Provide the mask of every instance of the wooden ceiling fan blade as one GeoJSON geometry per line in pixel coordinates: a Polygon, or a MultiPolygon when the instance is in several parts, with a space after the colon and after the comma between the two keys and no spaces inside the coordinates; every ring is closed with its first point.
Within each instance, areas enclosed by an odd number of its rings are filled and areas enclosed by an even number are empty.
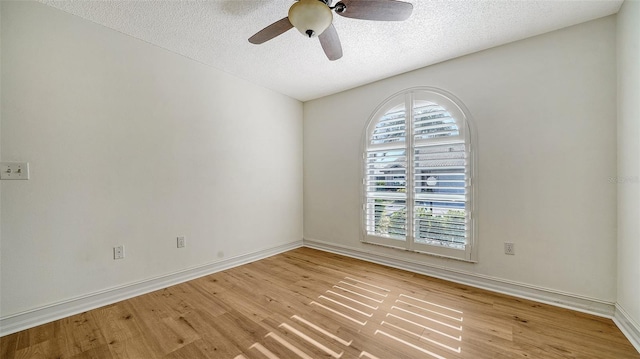
{"type": "Polygon", "coordinates": [[[351,18],[367,20],[388,21],[401,21],[409,18],[413,9],[413,5],[407,2],[392,0],[341,0],[336,5],[336,13],[342,16],[351,18]],[[345,4],[345,9],[341,12],[339,11],[340,3],[345,4]]]}
{"type": "Polygon", "coordinates": [[[334,61],[341,58],[343,54],[342,49],[341,43],[337,31],[332,23],[319,37],[320,42],[323,49],[325,53],[329,60],[334,61]]]}
{"type": "Polygon", "coordinates": [[[279,20],[259,31],[248,39],[249,42],[255,44],[261,44],[278,36],[289,30],[293,27],[288,18],[286,17],[280,20],[279,20]]]}

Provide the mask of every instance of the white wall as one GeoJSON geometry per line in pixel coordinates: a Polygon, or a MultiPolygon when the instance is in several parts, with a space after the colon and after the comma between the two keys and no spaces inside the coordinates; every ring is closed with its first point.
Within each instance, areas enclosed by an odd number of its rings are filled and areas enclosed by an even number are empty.
{"type": "Polygon", "coordinates": [[[304,240],[320,241],[354,250],[399,256],[427,264],[571,294],[613,303],[616,296],[616,185],[608,180],[616,174],[616,29],[615,16],[602,19],[503,46],[431,66],[338,94],[304,103],[304,240]],[[479,263],[475,264],[392,250],[360,243],[361,139],[365,125],[375,107],[395,92],[415,86],[433,86],[452,92],[468,107],[477,129],[478,139],[479,199],[479,263]],[[516,256],[503,255],[504,241],[515,241],[516,256]]]}
{"type": "Polygon", "coordinates": [[[31,177],[30,181],[2,181],[1,209],[1,317],[80,296],[297,241],[302,239],[302,103],[256,86],[199,63],[39,3],[2,1],[1,148],[3,161],[30,161],[31,177]],[[113,260],[112,247],[124,243],[127,257],[123,260],[113,260]],[[177,235],[187,236],[187,248],[175,249],[177,235]]]}
{"type": "Polygon", "coordinates": [[[618,303],[635,322],[636,330],[640,332],[640,169],[640,1],[632,1],[626,0],[618,14],[617,30],[618,48],[618,174],[617,178],[618,198],[618,303]]]}

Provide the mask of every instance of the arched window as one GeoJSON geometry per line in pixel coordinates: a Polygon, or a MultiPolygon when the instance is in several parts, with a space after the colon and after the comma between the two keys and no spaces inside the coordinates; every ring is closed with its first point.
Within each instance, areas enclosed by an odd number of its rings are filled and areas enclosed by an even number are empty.
{"type": "Polygon", "coordinates": [[[363,241],[370,243],[471,261],[475,261],[475,214],[473,210],[474,156],[472,131],[466,111],[460,102],[451,95],[441,90],[430,88],[414,88],[393,96],[378,107],[370,120],[366,129],[364,152],[363,241]]]}

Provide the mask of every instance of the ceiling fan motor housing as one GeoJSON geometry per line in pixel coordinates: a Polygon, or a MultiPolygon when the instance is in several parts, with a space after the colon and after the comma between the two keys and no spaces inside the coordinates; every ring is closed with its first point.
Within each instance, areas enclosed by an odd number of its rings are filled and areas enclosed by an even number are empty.
{"type": "Polygon", "coordinates": [[[324,32],[331,24],[333,19],[333,15],[331,10],[327,4],[323,1],[313,0],[300,0],[291,6],[289,10],[288,17],[291,24],[303,34],[308,37],[313,37],[318,36],[324,32]]]}

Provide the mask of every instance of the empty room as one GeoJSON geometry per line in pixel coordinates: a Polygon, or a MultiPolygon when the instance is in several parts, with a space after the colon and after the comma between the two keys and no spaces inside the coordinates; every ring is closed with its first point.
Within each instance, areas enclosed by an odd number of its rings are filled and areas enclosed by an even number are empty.
{"type": "Polygon", "coordinates": [[[333,359],[580,358],[640,359],[640,0],[184,0],[114,1],[0,0],[0,358],[108,358],[333,359]]]}

